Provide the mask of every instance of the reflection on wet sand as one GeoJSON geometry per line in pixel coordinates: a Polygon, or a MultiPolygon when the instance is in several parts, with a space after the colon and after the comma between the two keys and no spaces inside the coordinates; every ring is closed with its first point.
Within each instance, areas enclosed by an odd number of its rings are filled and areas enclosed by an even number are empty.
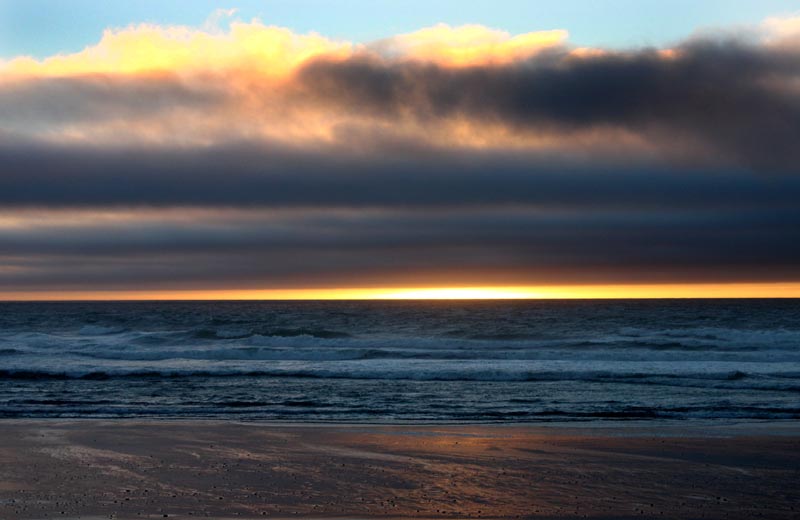
{"type": "Polygon", "coordinates": [[[792,484],[800,478],[800,438],[794,433],[772,436],[738,433],[722,436],[676,430],[670,435],[633,429],[621,434],[610,431],[509,426],[301,426],[210,422],[58,421],[17,421],[0,423],[0,518],[83,517],[91,515],[120,518],[167,517],[253,518],[267,516],[464,518],[569,517],[793,518],[800,496],[792,484]]]}

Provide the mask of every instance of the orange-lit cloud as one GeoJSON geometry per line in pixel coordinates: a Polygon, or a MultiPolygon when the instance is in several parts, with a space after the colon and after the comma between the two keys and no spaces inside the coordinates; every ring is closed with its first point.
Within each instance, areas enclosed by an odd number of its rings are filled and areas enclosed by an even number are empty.
{"type": "Polygon", "coordinates": [[[455,27],[444,24],[439,25],[414,32],[400,35],[375,43],[369,47],[384,55],[398,59],[420,60],[447,66],[460,67],[482,65],[501,65],[528,59],[545,50],[565,45],[569,34],[564,30],[539,31],[513,36],[506,32],[492,29],[479,25],[467,25],[455,27]]]}
{"type": "Polygon", "coordinates": [[[267,78],[282,77],[290,73],[302,63],[316,56],[346,56],[352,52],[353,44],[345,42],[336,42],[316,34],[298,35],[288,29],[265,25],[257,21],[247,23],[233,22],[227,32],[218,32],[180,26],[136,25],[121,29],[105,31],[99,42],[77,53],[53,56],[42,60],[20,57],[7,61],[0,69],[4,75],[46,77],[97,75],[128,75],[166,73],[181,75],[208,73],[227,73],[233,71],[249,74],[256,74],[267,78]]]}
{"type": "Polygon", "coordinates": [[[347,58],[359,52],[371,52],[391,59],[427,61],[446,66],[463,66],[493,64],[504,64],[529,58],[545,49],[566,44],[567,32],[563,30],[542,31],[516,35],[478,25],[454,27],[443,24],[365,45],[333,40],[317,34],[297,34],[286,28],[266,25],[257,19],[250,22],[231,22],[227,31],[219,31],[212,28],[197,28],[140,24],[121,29],[107,29],[98,43],[76,53],[52,56],[41,60],[25,57],[15,58],[0,64],[0,70],[4,76],[51,77],[94,75],[128,75],[165,73],[181,75],[216,73],[229,73],[260,77],[264,79],[285,77],[310,60],[318,57],[347,58]]]}
{"type": "Polygon", "coordinates": [[[220,20],[231,13],[222,13],[203,28],[146,24],[106,30],[99,42],[77,53],[53,56],[40,60],[23,56],[0,63],[0,97],[5,90],[15,100],[27,92],[45,91],[50,108],[40,104],[42,122],[30,117],[32,109],[17,117],[7,117],[7,131],[53,141],[115,144],[120,142],[171,143],[182,145],[206,145],[233,139],[271,140],[295,144],[337,141],[341,133],[385,131],[403,139],[406,134],[415,139],[426,132],[428,141],[446,146],[485,146],[538,147],[552,141],[552,136],[511,133],[502,125],[477,125],[467,118],[449,118],[436,125],[422,125],[412,120],[386,122],[299,100],[291,79],[304,65],[318,59],[342,61],[358,56],[372,56],[388,62],[424,62],[446,67],[513,63],[565,44],[566,31],[546,31],[515,35],[477,25],[454,27],[441,25],[367,44],[337,41],[315,34],[297,34],[285,28],[266,25],[260,21],[234,22],[220,29],[220,20]],[[177,90],[206,96],[207,102],[201,106],[187,105],[176,100],[171,106],[148,110],[149,105],[177,90]],[[50,117],[67,107],[66,113],[92,110],[94,117],[50,117]],[[134,81],[143,86],[141,93],[122,94],[123,84],[134,81]],[[99,105],[104,97],[118,93],[117,105],[99,105]]]}
{"type": "MultiPolygon", "coordinates": [[[[76,53],[53,56],[40,60],[23,56],[0,63],[0,89],[14,93],[59,88],[58,82],[71,81],[71,92],[79,96],[81,83],[88,93],[80,99],[65,93],[61,102],[71,107],[68,112],[97,103],[96,91],[118,92],[123,84],[131,81],[152,86],[148,91],[119,99],[119,107],[107,106],[102,117],[48,120],[44,128],[31,119],[16,122],[9,117],[8,129],[21,134],[57,141],[107,143],[132,142],[206,145],[233,138],[266,139],[295,143],[336,140],[339,132],[381,126],[383,122],[298,101],[291,77],[305,65],[317,59],[341,61],[358,56],[371,56],[390,62],[416,61],[448,67],[514,63],[565,44],[566,31],[555,30],[514,35],[476,25],[457,27],[441,25],[367,44],[337,41],[313,33],[299,34],[255,20],[248,22],[233,21],[223,30],[216,21],[203,28],[143,24],[106,31],[98,43],[76,53]],[[208,95],[208,103],[202,106],[186,106],[178,102],[164,110],[150,111],[146,107],[160,97],[157,86],[173,91],[178,88],[208,95]],[[117,110],[131,103],[140,110],[135,113],[117,110]]],[[[479,130],[472,121],[454,118],[435,126],[426,125],[430,138],[443,144],[531,146],[551,139],[546,135],[510,135],[502,125],[489,125],[479,130]]],[[[392,122],[391,133],[419,135],[424,127],[413,121],[392,122]]],[[[48,104],[59,104],[58,92],[48,104]]],[[[47,113],[60,112],[59,106],[47,113]]]]}
{"type": "Polygon", "coordinates": [[[800,45],[800,16],[794,16],[792,17],[771,17],[763,21],[760,26],[762,38],[766,41],[767,44],[778,46],[795,46],[800,45]]]}

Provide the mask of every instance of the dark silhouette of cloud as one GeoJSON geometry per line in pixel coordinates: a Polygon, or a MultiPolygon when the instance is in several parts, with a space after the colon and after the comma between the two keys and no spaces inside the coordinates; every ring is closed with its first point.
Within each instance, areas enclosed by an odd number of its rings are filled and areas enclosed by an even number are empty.
{"type": "Polygon", "coordinates": [[[800,188],[800,176],[762,176],[738,170],[710,169],[677,169],[653,163],[628,166],[624,163],[588,164],[584,162],[530,157],[520,154],[462,150],[434,153],[421,149],[419,154],[382,149],[368,154],[343,153],[335,149],[295,150],[258,143],[183,149],[62,147],[22,143],[9,147],[0,147],[0,164],[4,165],[0,182],[0,203],[7,207],[42,206],[231,206],[408,207],[524,205],[582,208],[640,208],[697,207],[705,209],[767,207],[796,207],[800,188]]]}
{"type": "Polygon", "coordinates": [[[800,94],[795,84],[800,76],[800,50],[771,48],[734,41],[706,41],[688,42],[669,54],[653,50],[609,53],[579,57],[564,50],[544,53],[527,61],[507,65],[452,68],[426,63],[389,61],[369,56],[340,60],[317,60],[300,71],[298,82],[303,93],[316,102],[345,111],[398,120],[408,117],[429,123],[444,118],[460,117],[475,121],[507,125],[520,131],[569,133],[590,128],[621,128],[649,137],[669,153],[677,151],[674,145],[699,144],[706,155],[756,168],[796,171],[800,155],[800,94]]]}
{"type": "Polygon", "coordinates": [[[764,208],[746,210],[661,209],[616,210],[583,208],[579,210],[497,207],[480,209],[376,209],[198,210],[186,209],[187,215],[176,220],[179,209],[126,211],[122,218],[107,220],[89,215],[66,224],[59,213],[44,216],[34,211],[28,223],[0,230],[0,289],[11,290],[22,287],[97,288],[214,287],[260,285],[284,287],[450,283],[480,284],[619,283],[681,281],[781,281],[800,278],[800,210],[764,208]]]}

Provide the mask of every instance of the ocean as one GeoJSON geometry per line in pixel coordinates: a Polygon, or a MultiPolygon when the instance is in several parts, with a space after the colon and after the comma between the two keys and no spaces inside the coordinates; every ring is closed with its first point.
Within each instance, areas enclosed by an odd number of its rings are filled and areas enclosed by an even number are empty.
{"type": "Polygon", "coordinates": [[[525,422],[710,420],[797,420],[800,416],[800,300],[598,300],[590,301],[224,302],[102,302],[0,303],[0,418],[221,418],[307,422],[525,422]]]}

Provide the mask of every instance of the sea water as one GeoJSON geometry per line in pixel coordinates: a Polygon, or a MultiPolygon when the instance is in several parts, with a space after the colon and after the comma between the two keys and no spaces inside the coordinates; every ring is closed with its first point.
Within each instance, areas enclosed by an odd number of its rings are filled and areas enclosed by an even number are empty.
{"type": "Polygon", "coordinates": [[[599,300],[573,301],[227,302],[126,302],[0,303],[0,417],[93,417],[234,418],[238,420],[428,422],[516,422],[660,420],[795,420],[800,418],[800,300],[599,300]]]}

